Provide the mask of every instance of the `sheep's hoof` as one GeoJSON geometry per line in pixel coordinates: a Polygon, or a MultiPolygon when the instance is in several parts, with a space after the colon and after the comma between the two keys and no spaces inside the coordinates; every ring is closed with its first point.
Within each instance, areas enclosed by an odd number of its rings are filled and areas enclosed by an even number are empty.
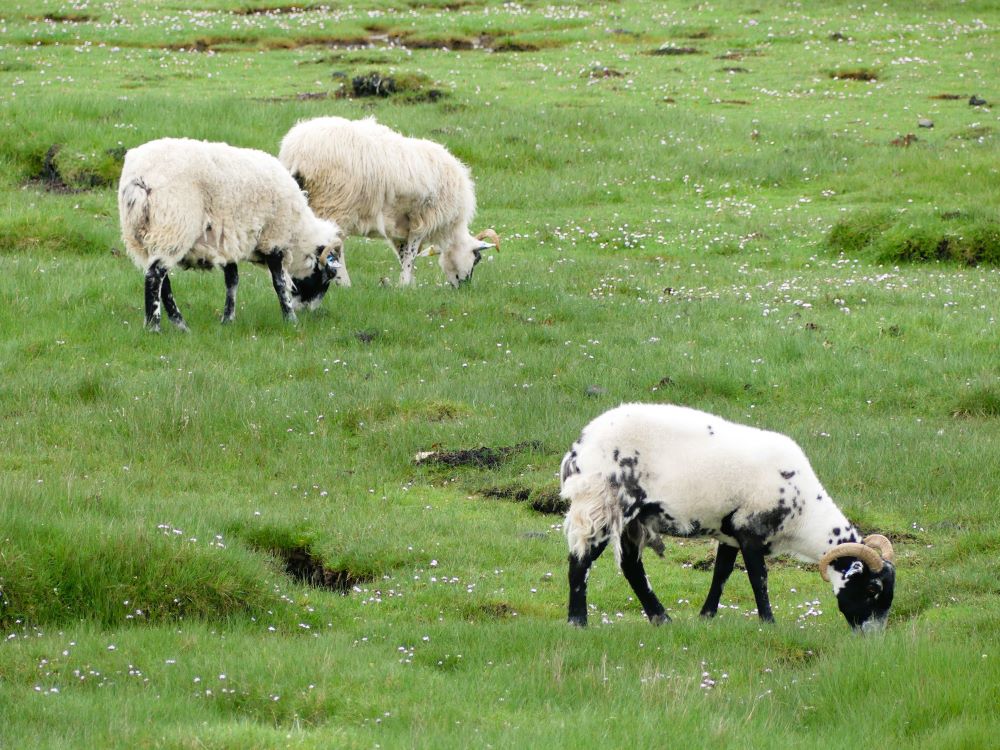
{"type": "Polygon", "coordinates": [[[568,624],[574,627],[581,628],[585,628],[587,625],[587,619],[585,618],[570,617],[568,620],[568,624]]]}
{"type": "Polygon", "coordinates": [[[665,613],[652,615],[648,617],[650,623],[655,626],[659,626],[663,624],[671,621],[671,618],[665,613]]]}

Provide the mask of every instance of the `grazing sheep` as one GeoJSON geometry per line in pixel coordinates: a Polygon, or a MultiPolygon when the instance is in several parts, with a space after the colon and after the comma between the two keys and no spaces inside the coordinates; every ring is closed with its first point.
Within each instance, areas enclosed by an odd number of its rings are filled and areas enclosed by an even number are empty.
{"type": "Polygon", "coordinates": [[[658,625],[670,619],[650,587],[640,555],[647,544],[663,555],[662,533],[680,537],[711,536],[719,541],[711,587],[700,613],[705,617],[714,616],[738,552],[742,553],[761,620],[774,621],[767,592],[766,555],[788,554],[807,562],[818,562],[823,579],[831,582],[840,609],[853,629],[884,626],[894,594],[893,551],[888,539],[876,534],[864,540],[828,496],[799,446],[785,435],[729,422],[717,416],[677,405],[624,404],[601,415],[586,426],[561,465],[562,497],[571,502],[564,525],[569,547],[569,623],[582,626],[587,622],[586,586],[590,566],[610,543],[650,622],[658,625]]]}
{"type": "Polygon", "coordinates": [[[206,268],[223,267],[227,291],[222,323],[234,320],[238,261],[246,260],[267,265],[285,318],[294,322],[297,307],[318,305],[338,271],[343,236],[334,222],[316,218],[295,181],[274,157],[260,151],[188,139],[165,138],[148,142],[127,152],[119,185],[118,198],[122,237],[130,256],[145,273],[145,322],[149,330],[160,331],[161,299],[169,319],[182,330],[188,329],[173,297],[168,272],[173,266],[206,268]]]}
{"type": "MultiPolygon", "coordinates": [[[[413,283],[413,264],[418,254],[440,254],[440,266],[453,287],[470,279],[483,250],[499,246],[499,237],[490,229],[473,238],[468,228],[477,207],[469,169],[439,144],[426,140],[405,137],[369,118],[353,121],[338,117],[323,117],[299,122],[282,138],[279,159],[307,193],[310,205],[317,214],[337,221],[348,235],[382,237],[395,249],[401,266],[400,285],[413,283]]],[[[350,285],[345,267],[338,283],[350,285]]]]}

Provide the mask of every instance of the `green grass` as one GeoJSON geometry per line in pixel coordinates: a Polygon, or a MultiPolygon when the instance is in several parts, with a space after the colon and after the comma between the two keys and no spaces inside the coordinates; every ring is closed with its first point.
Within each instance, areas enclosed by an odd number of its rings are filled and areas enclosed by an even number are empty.
{"type": "Polygon", "coordinates": [[[848,3],[676,6],[645,2],[529,4],[364,1],[350,6],[200,0],[155,10],[144,2],[82,8],[54,0],[32,5],[0,4],[0,269],[0,747],[469,747],[684,746],[980,748],[995,744],[1000,684],[997,667],[1000,423],[997,114],[967,99],[998,100],[996,3],[890,3],[873,12],[848,3]],[[243,270],[236,323],[221,327],[222,274],[175,271],[172,284],[192,332],[142,330],[142,275],[121,252],[114,187],[124,150],[156,137],[181,134],[273,151],[297,119],[326,114],[366,117],[445,144],[473,169],[479,206],[475,229],[493,225],[504,241],[466,289],[451,290],[432,259],[419,261],[413,290],[379,285],[399,268],[383,243],[350,239],[347,254],[354,287],[332,290],[320,309],[285,326],[265,271],[243,270]],[[714,623],[697,619],[714,545],[704,540],[671,541],[647,572],[675,622],[652,630],[609,557],[591,575],[591,628],[566,627],[565,543],[553,502],[560,458],[587,420],[624,400],[679,402],[792,435],[803,447],[831,495],[857,525],[892,537],[899,557],[897,599],[885,634],[855,638],[813,567],[776,559],[770,579],[776,626],[759,625],[746,576],[734,575],[714,623]],[[415,87],[395,96],[355,98],[338,93],[372,71],[415,87]],[[417,452],[483,449],[501,458],[490,467],[415,462],[417,452]],[[311,586],[288,574],[289,555],[311,566],[311,586]],[[692,55],[651,54],[663,47],[694,48],[692,55]]]}

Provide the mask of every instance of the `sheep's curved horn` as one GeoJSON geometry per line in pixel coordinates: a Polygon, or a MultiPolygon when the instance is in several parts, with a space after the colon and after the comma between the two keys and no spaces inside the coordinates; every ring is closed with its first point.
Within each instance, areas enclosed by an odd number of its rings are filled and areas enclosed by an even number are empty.
{"type": "Polygon", "coordinates": [[[863,544],[876,549],[880,552],[881,556],[885,561],[894,562],[894,554],[891,542],[888,538],[880,534],[873,534],[863,538],[863,544]]]}
{"type": "Polygon", "coordinates": [[[486,229],[476,235],[476,239],[490,243],[498,252],[500,248],[500,239],[497,233],[492,229],[486,229]]]}
{"type": "Polygon", "coordinates": [[[879,551],[872,546],[861,543],[843,543],[828,550],[819,561],[819,572],[824,581],[830,582],[828,568],[831,562],[842,557],[856,557],[869,569],[875,572],[880,572],[883,568],[884,560],[879,551]]]}

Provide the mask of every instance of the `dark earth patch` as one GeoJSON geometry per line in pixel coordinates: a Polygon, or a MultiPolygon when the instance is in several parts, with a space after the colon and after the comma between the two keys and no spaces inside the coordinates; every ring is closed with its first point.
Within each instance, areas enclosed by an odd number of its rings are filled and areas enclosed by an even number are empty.
{"type": "Polygon", "coordinates": [[[98,16],[82,13],[47,13],[43,15],[36,15],[26,16],[26,19],[32,21],[41,21],[57,23],[83,23],[92,22],[98,20],[98,16]]]}
{"type": "Polygon", "coordinates": [[[437,10],[454,11],[481,4],[470,0],[450,0],[441,4],[422,2],[412,0],[406,4],[412,8],[420,10],[437,10]]]}
{"type": "Polygon", "coordinates": [[[878,80],[880,75],[875,69],[864,67],[859,68],[834,70],[829,73],[829,77],[838,80],[852,80],[857,81],[870,82],[878,80]]]}
{"type": "Polygon", "coordinates": [[[448,451],[438,450],[419,453],[415,459],[415,463],[422,465],[428,464],[449,467],[495,468],[504,463],[516,454],[541,449],[541,444],[537,441],[525,441],[512,446],[504,446],[495,448],[484,446],[471,449],[464,449],[448,451]]]}
{"type": "Polygon", "coordinates": [[[47,151],[43,158],[42,166],[39,172],[31,178],[31,182],[39,183],[47,190],[51,192],[64,193],[74,192],[65,182],[55,162],[55,158],[61,148],[60,144],[53,144],[47,151]]]}
{"type": "Polygon", "coordinates": [[[569,507],[569,502],[562,498],[556,488],[533,489],[522,485],[508,485],[500,487],[490,487],[480,491],[484,497],[504,500],[527,504],[537,512],[552,515],[564,515],[569,507]]]}
{"type": "Polygon", "coordinates": [[[398,98],[408,102],[437,101],[449,95],[445,92],[434,87],[430,78],[424,75],[413,73],[393,76],[385,75],[378,71],[374,71],[352,77],[349,85],[344,84],[337,93],[338,98],[398,98]]]}
{"type": "Polygon", "coordinates": [[[592,80],[596,80],[608,78],[619,78],[624,77],[624,73],[616,69],[605,66],[597,65],[582,73],[581,76],[592,80]]]}
{"type": "Polygon", "coordinates": [[[365,329],[361,330],[355,331],[353,335],[360,343],[368,344],[375,340],[379,336],[379,332],[375,329],[365,329]]]}
{"type": "MultiPolygon", "coordinates": [[[[28,179],[28,184],[38,186],[49,192],[67,194],[75,193],[92,188],[106,187],[114,182],[109,177],[89,171],[83,171],[71,176],[69,181],[62,173],[57,163],[57,157],[62,148],[60,144],[52,144],[41,159],[41,165],[37,172],[28,179]]],[[[124,156],[124,148],[118,147],[104,151],[111,171],[120,172],[120,164],[124,156]]]]}
{"type": "Polygon", "coordinates": [[[716,56],[714,59],[732,61],[740,61],[747,57],[759,57],[763,55],[760,51],[751,49],[749,50],[745,50],[729,51],[723,54],[716,56]]]}
{"type": "Polygon", "coordinates": [[[679,35],[683,37],[683,38],[697,40],[707,39],[712,37],[713,33],[712,29],[706,28],[701,28],[699,29],[693,29],[679,35]]]}
{"type": "Polygon", "coordinates": [[[652,56],[678,56],[702,54],[701,50],[693,47],[679,47],[670,45],[666,45],[645,53],[652,56]]]}
{"type": "Polygon", "coordinates": [[[375,580],[371,573],[360,573],[345,569],[330,568],[324,565],[322,559],[305,545],[286,548],[279,547],[268,550],[283,561],[286,573],[295,580],[308,586],[329,590],[344,594],[349,593],[355,586],[375,580]]]}
{"type": "Polygon", "coordinates": [[[319,8],[309,7],[304,7],[300,5],[288,5],[281,6],[254,8],[248,7],[235,9],[231,11],[232,14],[242,16],[269,15],[281,15],[306,12],[319,10],[319,8]]]}

